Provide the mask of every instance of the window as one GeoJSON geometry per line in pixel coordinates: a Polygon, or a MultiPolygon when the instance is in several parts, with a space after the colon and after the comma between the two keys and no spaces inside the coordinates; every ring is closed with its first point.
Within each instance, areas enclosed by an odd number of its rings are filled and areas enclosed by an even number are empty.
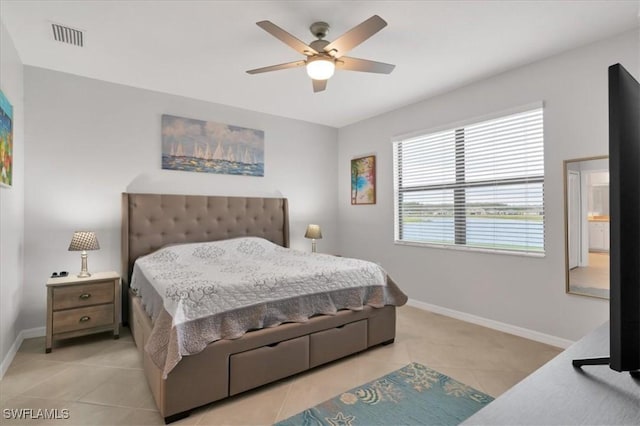
{"type": "Polygon", "coordinates": [[[543,195],[544,175],[543,112],[542,107],[447,130],[403,139],[394,142],[395,211],[395,239],[397,243],[462,247],[534,254],[544,254],[544,210],[543,195]]]}

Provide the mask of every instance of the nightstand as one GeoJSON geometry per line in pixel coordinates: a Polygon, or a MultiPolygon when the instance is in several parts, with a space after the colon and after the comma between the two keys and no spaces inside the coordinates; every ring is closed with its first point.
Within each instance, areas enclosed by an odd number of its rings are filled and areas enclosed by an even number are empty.
{"type": "Polygon", "coordinates": [[[120,276],[115,272],[99,272],[85,278],[78,278],[75,274],[67,277],[57,278],[50,278],[47,282],[47,316],[46,339],[46,353],[51,352],[53,340],[63,339],[112,330],[115,339],[119,338],[120,308],[120,276]]]}

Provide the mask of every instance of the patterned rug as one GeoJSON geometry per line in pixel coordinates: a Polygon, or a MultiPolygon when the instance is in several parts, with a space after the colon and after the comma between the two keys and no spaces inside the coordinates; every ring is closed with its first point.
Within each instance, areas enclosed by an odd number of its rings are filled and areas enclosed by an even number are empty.
{"type": "Polygon", "coordinates": [[[353,389],[294,416],[277,423],[277,426],[316,426],[325,425],[329,426],[384,425],[457,425],[488,404],[493,398],[434,370],[417,363],[412,363],[379,379],[353,389]]]}

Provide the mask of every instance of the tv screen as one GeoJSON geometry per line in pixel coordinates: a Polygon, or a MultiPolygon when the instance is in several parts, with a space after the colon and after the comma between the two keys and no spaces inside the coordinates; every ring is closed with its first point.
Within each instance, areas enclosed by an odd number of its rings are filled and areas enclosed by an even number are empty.
{"type": "Polygon", "coordinates": [[[610,230],[611,234],[610,253],[610,366],[615,371],[640,371],[640,85],[622,65],[617,64],[609,67],[609,158],[610,180],[610,230]]]}

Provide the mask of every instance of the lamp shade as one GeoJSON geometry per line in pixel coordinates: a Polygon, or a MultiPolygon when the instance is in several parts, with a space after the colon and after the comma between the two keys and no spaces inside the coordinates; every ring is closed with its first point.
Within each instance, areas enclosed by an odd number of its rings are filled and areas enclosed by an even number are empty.
{"type": "Polygon", "coordinates": [[[315,224],[309,224],[306,229],[305,238],[314,239],[322,239],[322,235],[321,230],[319,225],[315,224]]]}
{"type": "Polygon", "coordinates": [[[315,80],[326,80],[333,76],[335,69],[335,62],[331,59],[321,57],[313,58],[308,58],[306,67],[308,76],[315,80]]]}
{"type": "Polygon", "coordinates": [[[100,247],[96,236],[94,232],[84,231],[76,231],[74,233],[68,249],[70,251],[96,250],[100,249],[100,247]]]}

